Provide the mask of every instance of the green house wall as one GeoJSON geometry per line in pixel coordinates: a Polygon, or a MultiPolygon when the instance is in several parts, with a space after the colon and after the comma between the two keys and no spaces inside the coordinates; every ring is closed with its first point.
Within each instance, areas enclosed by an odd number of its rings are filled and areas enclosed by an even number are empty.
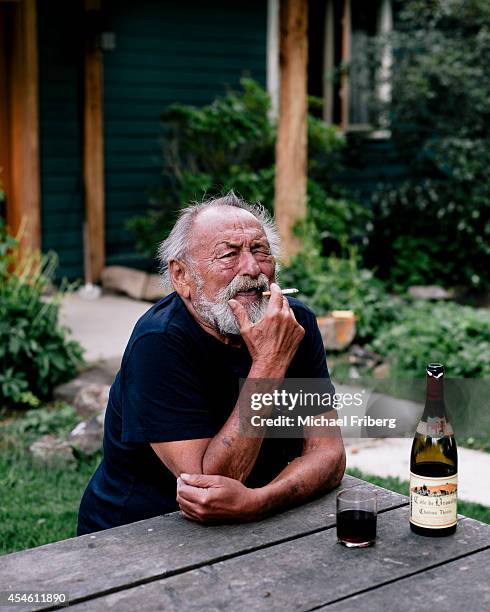
{"type": "MultiPolygon", "coordinates": [[[[263,0],[223,0],[166,2],[159,0],[105,0],[103,18],[104,29],[115,33],[116,49],[104,52],[104,131],[106,222],[106,259],[108,264],[137,264],[133,236],[126,227],[126,220],[148,209],[150,188],[160,186],[163,154],[162,133],[159,118],[164,107],[173,102],[200,105],[207,103],[230,87],[236,87],[245,73],[265,85],[266,67],[267,2],[263,0]]],[[[83,224],[82,111],[82,37],[78,33],[82,22],[81,3],[40,0],[39,5],[40,121],[41,141],[42,247],[56,250],[61,258],[58,276],[79,277],[83,274],[82,228],[83,224]]]]}
{"type": "Polygon", "coordinates": [[[81,119],[83,94],[81,81],[82,51],[80,24],[82,16],[81,3],[58,0],[39,0],[38,6],[39,109],[40,123],[41,220],[43,251],[53,250],[57,252],[60,262],[58,277],[65,276],[75,278],[83,274],[83,234],[82,127],[81,119]]]}

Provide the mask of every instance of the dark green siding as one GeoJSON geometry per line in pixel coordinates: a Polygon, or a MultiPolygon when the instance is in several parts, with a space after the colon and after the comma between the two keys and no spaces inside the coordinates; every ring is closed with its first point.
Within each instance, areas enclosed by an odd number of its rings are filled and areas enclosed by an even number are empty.
{"type": "MultiPolygon", "coordinates": [[[[147,209],[149,188],[160,185],[162,156],[160,113],[165,106],[175,101],[199,105],[209,102],[229,86],[236,86],[245,72],[265,85],[266,57],[267,2],[260,0],[209,1],[184,0],[180,2],[156,0],[104,0],[104,29],[116,33],[116,49],[104,53],[104,120],[106,211],[106,247],[107,263],[136,263],[133,237],[125,226],[127,219],[147,209]]],[[[40,102],[42,242],[43,250],[54,249],[60,257],[58,276],[79,277],[83,275],[83,175],[82,152],[83,72],[82,1],[40,0],[38,6],[40,102]]]]}
{"type": "Polygon", "coordinates": [[[126,220],[148,209],[150,187],[160,186],[162,159],[162,133],[159,121],[160,114],[165,106],[175,101],[197,105],[205,104],[224,92],[227,86],[237,86],[242,75],[246,72],[264,85],[266,76],[266,56],[267,4],[266,0],[213,0],[209,1],[185,0],[179,2],[115,0],[105,3],[107,28],[116,33],[116,50],[105,53],[104,66],[106,221],[106,251],[108,263],[134,263],[134,239],[125,226],[126,220]]]}
{"type": "Polygon", "coordinates": [[[82,91],[80,82],[82,54],[82,44],[79,35],[81,19],[81,3],[58,0],[39,0],[38,6],[39,74],[40,102],[41,211],[42,233],[42,250],[54,249],[58,254],[60,261],[57,277],[77,278],[83,274],[83,256],[82,233],[83,215],[81,125],[80,117],[82,101],[82,91]]]}

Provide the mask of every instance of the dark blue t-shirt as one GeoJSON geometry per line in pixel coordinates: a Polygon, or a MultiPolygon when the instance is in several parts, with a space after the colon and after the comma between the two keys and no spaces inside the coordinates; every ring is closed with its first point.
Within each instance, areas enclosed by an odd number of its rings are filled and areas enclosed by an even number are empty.
{"type": "MultiPolygon", "coordinates": [[[[253,363],[247,349],[230,347],[204,331],[191,315],[178,295],[174,292],[151,307],[137,322],[125,351],[119,371],[111,388],[105,418],[103,450],[105,455],[85,490],[79,509],[78,535],[113,527],[177,510],[176,495],[176,479],[155,454],[149,443],[214,437],[230,415],[238,399],[240,378],[245,379],[253,363]]],[[[306,333],[287,371],[286,377],[329,378],[322,339],[313,312],[296,299],[288,298],[297,320],[305,329],[306,333]]],[[[302,453],[302,439],[269,439],[265,438],[255,464],[245,484],[251,487],[263,486],[272,480],[294,458],[302,453]]]]}

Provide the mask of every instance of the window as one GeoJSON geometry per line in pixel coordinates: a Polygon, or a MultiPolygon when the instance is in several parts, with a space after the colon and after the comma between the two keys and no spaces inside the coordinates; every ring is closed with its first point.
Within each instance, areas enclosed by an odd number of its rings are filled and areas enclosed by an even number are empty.
{"type": "Polygon", "coordinates": [[[323,118],[328,122],[338,124],[345,130],[370,130],[374,122],[386,129],[373,135],[386,136],[387,121],[382,117],[373,118],[370,100],[374,94],[383,102],[389,101],[391,94],[388,76],[391,65],[391,49],[387,46],[383,49],[380,70],[375,74],[368,60],[369,43],[376,35],[389,33],[393,27],[392,7],[391,0],[309,0],[309,56],[308,83],[309,93],[322,99],[323,103],[323,118]]]}
{"type": "MultiPolygon", "coordinates": [[[[392,52],[387,44],[383,50],[379,69],[376,75],[366,59],[370,40],[376,35],[389,33],[393,28],[393,0],[308,0],[308,94],[321,99],[321,107],[312,111],[329,122],[339,125],[346,131],[372,130],[374,124],[383,128],[370,133],[374,137],[389,137],[389,120],[381,115],[374,117],[371,102],[373,95],[383,102],[389,102],[391,95],[389,77],[392,61],[392,52]]],[[[267,73],[267,85],[272,102],[272,114],[277,116],[279,103],[279,10],[280,0],[268,0],[267,73]]]]}

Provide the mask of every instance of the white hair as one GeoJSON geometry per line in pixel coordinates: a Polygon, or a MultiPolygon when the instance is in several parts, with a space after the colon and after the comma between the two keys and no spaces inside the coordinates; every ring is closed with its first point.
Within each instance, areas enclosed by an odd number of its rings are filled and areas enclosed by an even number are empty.
{"type": "Polygon", "coordinates": [[[181,261],[189,261],[188,252],[189,239],[193,224],[197,216],[205,209],[221,207],[235,207],[251,213],[261,224],[268,240],[272,255],[276,261],[276,270],[278,266],[278,261],[280,249],[280,239],[276,225],[268,211],[260,203],[250,204],[231,191],[223,197],[209,199],[199,203],[195,203],[181,210],[174,226],[167,238],[160,243],[157,252],[160,272],[165,285],[171,288],[172,284],[169,269],[169,262],[174,260],[181,261]]]}

